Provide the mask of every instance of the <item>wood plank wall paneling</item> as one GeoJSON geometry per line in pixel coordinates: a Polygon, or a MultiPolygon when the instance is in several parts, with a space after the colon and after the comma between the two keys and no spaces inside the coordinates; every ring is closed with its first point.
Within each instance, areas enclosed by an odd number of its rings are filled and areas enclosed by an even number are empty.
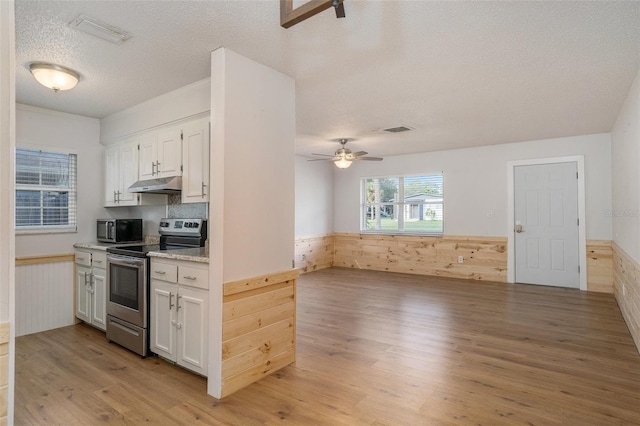
{"type": "Polygon", "coordinates": [[[456,236],[433,237],[423,236],[402,236],[335,233],[334,266],[447,277],[454,278],[507,282],[507,239],[503,237],[478,237],[456,236]],[[464,263],[458,263],[458,256],[464,256],[464,263]]]}
{"type": "Polygon", "coordinates": [[[15,299],[15,316],[16,336],[20,336],[66,326],[74,324],[74,271],[73,254],[70,261],[62,261],[39,263],[30,262],[16,266],[15,271],[16,288],[15,299]]]}
{"type": "Polygon", "coordinates": [[[598,292],[613,293],[613,255],[612,242],[609,240],[587,240],[587,290],[598,292]]]}
{"type": "MultiPolygon", "coordinates": [[[[457,236],[432,237],[349,234],[336,233],[322,236],[298,238],[295,243],[295,266],[302,274],[334,266],[439,276],[468,279],[506,282],[507,255],[506,248],[506,237],[479,237],[457,236]],[[464,264],[458,264],[456,258],[460,255],[464,256],[464,264]]],[[[610,240],[587,240],[587,269],[588,291],[613,293],[613,253],[610,240]]]]}
{"type": "Polygon", "coordinates": [[[614,294],[626,323],[637,347],[640,353],[640,265],[613,242],[614,270],[614,294]]]}
{"type": "Polygon", "coordinates": [[[333,266],[334,258],[334,235],[325,235],[321,236],[298,238],[295,242],[295,254],[294,267],[300,271],[300,273],[305,273],[323,269],[333,266]]]}
{"type": "Polygon", "coordinates": [[[292,270],[238,281],[225,283],[223,292],[222,359],[222,398],[266,376],[295,361],[296,333],[295,329],[296,305],[296,281],[299,274],[298,270],[292,270]]]}
{"type": "Polygon", "coordinates": [[[7,412],[8,408],[7,403],[8,391],[9,357],[8,353],[9,345],[9,336],[10,330],[9,323],[0,323],[0,424],[6,424],[7,420],[7,412]]]}

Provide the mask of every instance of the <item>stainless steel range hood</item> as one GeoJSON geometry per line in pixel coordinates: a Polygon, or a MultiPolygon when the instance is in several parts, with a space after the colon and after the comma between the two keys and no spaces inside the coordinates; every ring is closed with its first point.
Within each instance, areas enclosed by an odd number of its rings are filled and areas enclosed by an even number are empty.
{"type": "Polygon", "coordinates": [[[158,178],[138,181],[129,187],[127,191],[134,193],[145,193],[168,194],[180,193],[182,184],[180,175],[174,177],[158,178]]]}

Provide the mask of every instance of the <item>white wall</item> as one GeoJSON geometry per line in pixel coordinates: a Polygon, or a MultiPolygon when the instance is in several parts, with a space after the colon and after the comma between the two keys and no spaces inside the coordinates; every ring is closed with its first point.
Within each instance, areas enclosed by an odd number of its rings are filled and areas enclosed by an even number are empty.
{"type": "Polygon", "coordinates": [[[208,392],[217,397],[221,395],[222,287],[225,282],[280,272],[291,269],[294,255],[295,187],[295,84],[291,78],[221,47],[212,53],[211,110],[211,151],[210,260],[209,271],[210,277],[209,316],[210,332],[208,392]]]}
{"type": "Polygon", "coordinates": [[[628,96],[619,114],[611,134],[612,138],[612,177],[613,189],[612,193],[613,215],[613,241],[631,257],[637,262],[640,262],[640,71],[635,79],[628,96]]]}
{"type": "Polygon", "coordinates": [[[310,162],[305,158],[297,156],[295,164],[295,237],[298,238],[328,234],[333,232],[333,174],[335,166],[329,161],[310,162]]]}
{"type": "Polygon", "coordinates": [[[506,236],[508,231],[507,220],[507,161],[512,160],[544,158],[582,154],[585,158],[586,214],[587,239],[611,239],[611,219],[608,213],[611,208],[610,134],[597,134],[591,135],[516,143],[388,157],[381,162],[357,162],[348,169],[334,171],[334,220],[336,232],[359,232],[359,179],[363,177],[385,176],[399,174],[435,173],[444,172],[445,213],[445,235],[506,236]]]}
{"type": "Polygon", "coordinates": [[[110,144],[116,142],[120,138],[143,130],[152,128],[207,112],[210,107],[211,79],[207,78],[159,96],[104,118],[100,122],[100,139],[103,144],[110,144]]]}
{"type": "Polygon", "coordinates": [[[102,206],[104,172],[103,167],[103,147],[99,142],[100,125],[97,119],[53,111],[19,104],[16,109],[16,147],[30,147],[73,152],[78,155],[77,184],[78,220],[77,233],[64,233],[24,235],[16,235],[16,257],[67,253],[71,253],[75,242],[96,241],[96,220],[100,217],[110,217],[111,212],[107,212],[102,206]]]}

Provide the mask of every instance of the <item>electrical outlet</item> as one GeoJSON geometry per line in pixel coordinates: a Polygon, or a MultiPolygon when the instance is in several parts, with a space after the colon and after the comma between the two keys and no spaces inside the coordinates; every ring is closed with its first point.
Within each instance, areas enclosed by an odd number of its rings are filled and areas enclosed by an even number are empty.
{"type": "Polygon", "coordinates": [[[460,263],[460,264],[464,262],[464,257],[462,256],[458,256],[458,263],[460,263]]]}

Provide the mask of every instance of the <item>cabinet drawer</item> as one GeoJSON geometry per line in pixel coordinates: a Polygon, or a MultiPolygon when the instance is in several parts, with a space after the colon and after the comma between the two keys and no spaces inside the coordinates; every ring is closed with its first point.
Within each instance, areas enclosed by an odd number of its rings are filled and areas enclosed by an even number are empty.
{"type": "Polygon", "coordinates": [[[208,276],[208,270],[196,268],[185,266],[180,265],[178,279],[178,283],[182,285],[186,285],[200,288],[205,289],[209,289],[208,276]]]}
{"type": "Polygon", "coordinates": [[[92,257],[92,266],[97,268],[101,268],[105,269],[107,264],[106,257],[106,252],[93,252],[92,257]]]}
{"type": "Polygon", "coordinates": [[[151,279],[156,279],[169,282],[176,283],[177,281],[177,272],[178,270],[177,265],[174,265],[162,263],[152,262],[151,265],[151,274],[150,272],[151,279]]]}
{"type": "Polygon", "coordinates": [[[77,251],[75,253],[75,263],[79,265],[90,267],[91,265],[91,253],[87,252],[77,251]]]}

